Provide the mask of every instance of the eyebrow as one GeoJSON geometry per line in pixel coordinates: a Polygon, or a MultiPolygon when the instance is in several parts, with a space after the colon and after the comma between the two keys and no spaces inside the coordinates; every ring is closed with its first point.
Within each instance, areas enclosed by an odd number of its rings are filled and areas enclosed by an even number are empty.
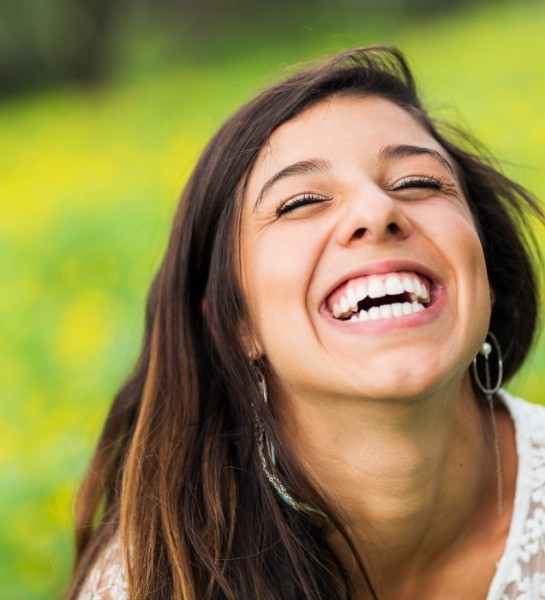
{"type": "MultiPolygon", "coordinates": [[[[264,183],[257,197],[254,208],[260,203],[264,195],[279,181],[289,177],[314,173],[323,173],[331,170],[331,163],[323,159],[314,158],[297,162],[287,166],[276,173],[264,183]]],[[[413,145],[405,145],[392,145],[384,147],[379,154],[379,159],[387,162],[407,157],[422,155],[429,155],[441,162],[446,169],[456,178],[454,170],[451,164],[441,153],[434,149],[426,147],[413,145]]]]}
{"type": "Polygon", "coordinates": [[[279,181],[286,178],[299,175],[304,175],[314,173],[323,173],[329,171],[331,168],[331,164],[329,161],[321,159],[310,159],[297,162],[287,166],[276,173],[268,180],[265,183],[258,194],[255,206],[259,204],[265,194],[279,181]]]}
{"type": "Polygon", "coordinates": [[[455,177],[456,177],[453,167],[447,159],[446,157],[436,150],[431,148],[421,146],[409,145],[390,145],[392,146],[387,146],[380,151],[379,156],[380,159],[386,162],[402,158],[420,155],[429,155],[439,160],[448,171],[455,177]]]}

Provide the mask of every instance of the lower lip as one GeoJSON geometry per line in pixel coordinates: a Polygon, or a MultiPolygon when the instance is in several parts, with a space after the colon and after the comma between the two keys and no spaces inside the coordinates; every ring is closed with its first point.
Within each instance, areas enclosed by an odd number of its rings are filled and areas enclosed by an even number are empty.
{"type": "Polygon", "coordinates": [[[437,319],[443,309],[445,302],[445,295],[442,288],[435,289],[432,295],[431,302],[425,309],[413,314],[390,318],[364,321],[355,321],[335,319],[329,312],[322,310],[321,313],[327,320],[330,323],[346,333],[361,334],[377,334],[397,330],[414,328],[423,326],[437,319]]]}

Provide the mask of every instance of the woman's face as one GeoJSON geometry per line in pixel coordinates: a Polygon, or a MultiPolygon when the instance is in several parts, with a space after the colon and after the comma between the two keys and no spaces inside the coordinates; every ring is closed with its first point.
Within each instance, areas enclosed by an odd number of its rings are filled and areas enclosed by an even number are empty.
{"type": "Polygon", "coordinates": [[[490,316],[491,299],[483,253],[471,214],[449,155],[408,112],[384,98],[351,95],[327,98],[275,130],[252,170],[244,198],[241,234],[242,285],[251,314],[251,342],[257,352],[268,358],[289,398],[364,397],[375,399],[423,397],[446,385],[459,385],[486,334],[490,316]]]}

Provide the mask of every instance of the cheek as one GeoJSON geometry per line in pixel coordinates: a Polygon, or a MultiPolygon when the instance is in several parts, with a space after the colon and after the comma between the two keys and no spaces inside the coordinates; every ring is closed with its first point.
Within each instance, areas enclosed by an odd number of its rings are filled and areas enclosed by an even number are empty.
{"type": "Polygon", "coordinates": [[[472,288],[476,294],[483,296],[481,301],[490,307],[491,303],[491,295],[484,252],[480,239],[475,228],[472,223],[464,223],[459,226],[459,232],[453,241],[453,248],[455,248],[457,260],[468,272],[469,284],[468,296],[472,288]]]}
{"type": "Polygon", "coordinates": [[[419,226],[423,236],[428,237],[452,265],[454,269],[463,275],[465,270],[474,271],[477,278],[483,275],[488,286],[483,248],[471,214],[466,205],[443,203],[437,205],[429,219],[430,215],[418,215],[419,226]]]}
{"type": "Polygon", "coordinates": [[[282,345],[282,338],[293,335],[295,329],[308,320],[307,301],[308,286],[312,275],[319,248],[301,233],[288,235],[277,232],[272,236],[263,231],[260,235],[247,240],[243,248],[242,262],[243,270],[243,288],[251,312],[252,328],[266,354],[274,353],[274,349],[278,344],[282,345]]]}
{"type": "Polygon", "coordinates": [[[454,217],[451,221],[451,246],[453,266],[456,274],[457,282],[458,305],[460,314],[460,331],[466,338],[468,345],[468,356],[471,360],[478,350],[488,331],[493,301],[493,292],[490,287],[484,254],[481,242],[473,223],[466,220],[456,220],[454,217]]]}
{"type": "Polygon", "coordinates": [[[483,248],[472,217],[468,208],[462,205],[440,203],[435,206],[432,214],[418,214],[416,206],[413,215],[421,234],[432,244],[446,268],[447,279],[452,279],[452,290],[455,295],[456,310],[453,314],[454,321],[452,325],[473,347],[478,348],[479,340],[483,340],[488,327],[493,299],[493,293],[489,284],[483,248]]]}

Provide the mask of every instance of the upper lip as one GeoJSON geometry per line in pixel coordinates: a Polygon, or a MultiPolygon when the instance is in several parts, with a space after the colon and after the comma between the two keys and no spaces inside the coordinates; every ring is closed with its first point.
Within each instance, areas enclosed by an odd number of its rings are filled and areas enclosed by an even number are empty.
{"type": "Polygon", "coordinates": [[[434,287],[440,284],[439,278],[436,272],[427,265],[417,260],[404,258],[400,259],[389,259],[365,264],[364,266],[360,265],[342,274],[331,286],[326,292],[322,299],[321,305],[324,309],[327,305],[327,300],[334,291],[340,286],[350,280],[359,277],[376,274],[383,274],[395,272],[413,272],[427,278],[434,287]]]}

